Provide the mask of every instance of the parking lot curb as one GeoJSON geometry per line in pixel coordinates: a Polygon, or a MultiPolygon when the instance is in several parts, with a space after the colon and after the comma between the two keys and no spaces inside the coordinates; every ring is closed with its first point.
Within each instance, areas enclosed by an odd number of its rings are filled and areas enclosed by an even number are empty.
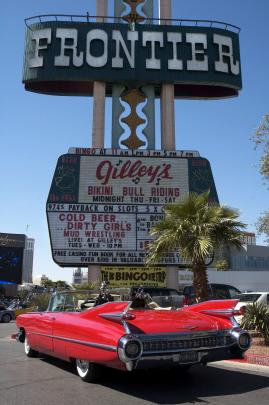
{"type": "Polygon", "coordinates": [[[252,364],[262,365],[265,366],[269,366],[269,356],[258,355],[254,354],[245,354],[244,357],[243,361],[252,364]]]}
{"type": "Polygon", "coordinates": [[[241,364],[244,365],[250,364],[253,365],[269,367],[269,356],[265,356],[256,354],[245,354],[243,359],[236,359],[226,360],[227,363],[241,364]]]}
{"type": "Polygon", "coordinates": [[[225,361],[221,361],[210,363],[207,365],[213,367],[222,368],[233,371],[250,372],[258,372],[267,375],[269,375],[269,367],[267,366],[254,363],[247,363],[249,362],[243,360],[239,361],[235,360],[223,360],[225,361]]]}

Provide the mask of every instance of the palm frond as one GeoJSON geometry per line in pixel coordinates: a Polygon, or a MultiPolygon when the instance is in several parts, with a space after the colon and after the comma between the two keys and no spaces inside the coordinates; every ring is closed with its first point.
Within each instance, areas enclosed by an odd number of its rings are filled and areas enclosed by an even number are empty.
{"type": "Polygon", "coordinates": [[[192,261],[203,261],[212,254],[214,250],[223,244],[239,248],[243,245],[239,238],[246,225],[238,220],[238,211],[230,207],[209,203],[209,191],[198,195],[194,193],[185,196],[181,202],[176,204],[170,204],[164,207],[165,218],[154,226],[149,233],[154,239],[150,246],[148,254],[147,263],[157,262],[165,254],[172,251],[179,251],[183,260],[192,261]]]}

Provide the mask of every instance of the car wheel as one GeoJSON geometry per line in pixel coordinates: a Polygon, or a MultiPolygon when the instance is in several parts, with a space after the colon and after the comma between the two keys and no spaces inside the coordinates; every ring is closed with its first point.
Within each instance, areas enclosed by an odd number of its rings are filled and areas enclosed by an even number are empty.
{"type": "Polygon", "coordinates": [[[8,314],[4,314],[1,319],[2,322],[5,323],[9,323],[11,320],[12,319],[10,315],[8,314]]]}
{"type": "Polygon", "coordinates": [[[99,367],[97,364],[89,362],[90,361],[84,360],[76,359],[76,366],[77,372],[81,379],[86,382],[90,382],[97,381],[95,380],[99,377],[100,371],[99,367]]]}
{"type": "Polygon", "coordinates": [[[37,351],[31,348],[29,343],[28,340],[27,336],[25,336],[24,345],[25,355],[26,353],[27,357],[34,358],[32,357],[37,357],[38,353],[37,351]]]}

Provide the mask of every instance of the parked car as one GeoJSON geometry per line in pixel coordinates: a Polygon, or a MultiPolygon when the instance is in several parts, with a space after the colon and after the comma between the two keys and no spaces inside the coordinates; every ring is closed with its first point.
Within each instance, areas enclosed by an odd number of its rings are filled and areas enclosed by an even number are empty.
{"type": "Polygon", "coordinates": [[[9,323],[10,321],[15,319],[15,315],[14,311],[9,309],[2,305],[0,305],[0,322],[5,323],[9,323]]]}
{"type": "Polygon", "coordinates": [[[239,301],[235,307],[236,310],[240,310],[241,311],[241,315],[239,315],[235,316],[236,321],[240,324],[241,322],[247,305],[251,305],[255,302],[256,303],[260,303],[269,306],[269,292],[248,292],[246,293],[242,293],[239,297],[239,301]]]}
{"type": "MultiPolygon", "coordinates": [[[[228,299],[233,299],[238,298],[238,297],[241,293],[241,291],[235,287],[230,285],[224,284],[223,284],[212,283],[208,285],[209,287],[209,300],[228,299]]],[[[183,292],[184,298],[183,305],[190,305],[195,303],[196,302],[195,297],[195,292],[192,284],[184,287],[183,292]]]]}
{"type": "MultiPolygon", "coordinates": [[[[152,299],[152,301],[156,302],[159,306],[164,307],[171,307],[178,308],[183,306],[183,304],[184,296],[177,291],[176,289],[163,287],[157,287],[143,286],[143,291],[147,294],[149,294],[152,299]]],[[[139,286],[134,286],[136,287],[131,287],[130,290],[129,295],[131,296],[140,288],[142,287],[139,286]]]]}
{"type": "Polygon", "coordinates": [[[74,291],[53,293],[47,311],[43,312],[29,313],[18,316],[16,320],[18,331],[16,335],[17,341],[24,343],[25,356],[36,357],[40,352],[75,363],[78,374],[83,381],[95,381],[98,377],[101,365],[126,371],[171,366],[185,370],[195,364],[205,364],[209,362],[231,358],[240,355],[249,348],[251,340],[248,332],[234,326],[233,315],[233,309],[238,300],[209,301],[176,310],[150,309],[146,300],[147,295],[140,292],[132,301],[111,301],[86,309],[83,304],[83,299],[86,303],[90,292],[74,291]]]}
{"type": "Polygon", "coordinates": [[[30,305],[28,302],[27,304],[19,301],[15,301],[11,303],[8,307],[8,309],[14,312],[15,316],[16,317],[21,314],[28,312],[30,312],[34,311],[35,307],[30,305]]]}

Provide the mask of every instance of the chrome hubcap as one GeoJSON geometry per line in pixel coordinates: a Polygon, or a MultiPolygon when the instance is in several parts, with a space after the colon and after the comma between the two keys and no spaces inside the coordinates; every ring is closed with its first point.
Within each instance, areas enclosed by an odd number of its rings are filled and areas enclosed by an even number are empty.
{"type": "Polygon", "coordinates": [[[77,360],[77,366],[81,371],[82,373],[86,373],[89,367],[89,362],[84,360],[77,360]]]}

